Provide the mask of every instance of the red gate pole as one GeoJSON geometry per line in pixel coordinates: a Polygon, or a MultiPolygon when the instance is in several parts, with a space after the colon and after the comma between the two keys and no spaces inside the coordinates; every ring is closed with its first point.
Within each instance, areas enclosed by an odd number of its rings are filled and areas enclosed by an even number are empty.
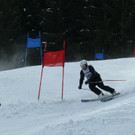
{"type": "Polygon", "coordinates": [[[63,95],[64,87],[64,70],[65,58],[65,39],[63,44],[64,54],[63,58],[64,56],[63,61],[63,67],[62,80],[62,92],[61,99],[63,99],[63,95]]]}
{"type": "Polygon", "coordinates": [[[62,80],[62,92],[61,99],[63,99],[63,95],[64,83],[64,67],[63,67],[62,80]]]}
{"type": "Polygon", "coordinates": [[[44,67],[42,65],[41,75],[39,88],[38,97],[38,101],[40,99],[40,95],[41,87],[42,79],[43,73],[43,69],[44,67]]]}
{"type": "MultiPolygon", "coordinates": [[[[40,94],[42,81],[43,72],[44,64],[44,56],[43,58],[42,66],[41,75],[40,82],[38,95],[38,101],[40,98],[40,94]]],[[[45,52],[47,47],[47,42],[45,42],[45,50],[44,48],[45,52]]]]}

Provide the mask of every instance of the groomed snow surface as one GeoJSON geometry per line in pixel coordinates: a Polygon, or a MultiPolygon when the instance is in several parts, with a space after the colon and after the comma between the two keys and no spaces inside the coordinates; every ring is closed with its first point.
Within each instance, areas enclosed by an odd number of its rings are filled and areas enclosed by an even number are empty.
{"type": "MultiPolygon", "coordinates": [[[[96,98],[97,96],[90,91],[86,90],[78,90],[78,85],[80,74],[80,66],[79,62],[67,63],[65,65],[64,93],[64,98],[65,99],[61,100],[62,67],[44,67],[43,77],[41,91],[41,96],[39,102],[37,98],[38,94],[41,71],[41,66],[28,67],[0,72],[0,100],[1,104],[0,111],[0,135],[135,135],[135,58],[123,58],[121,59],[98,61],[88,61],[88,65],[89,64],[93,65],[96,71],[100,73],[103,80],[128,80],[121,82],[105,82],[105,85],[108,85],[116,89],[116,90],[122,94],[117,98],[104,103],[99,101],[84,103],[80,102],[81,99],[90,98],[96,98]]],[[[82,88],[89,88],[84,83],[82,88]]]]}

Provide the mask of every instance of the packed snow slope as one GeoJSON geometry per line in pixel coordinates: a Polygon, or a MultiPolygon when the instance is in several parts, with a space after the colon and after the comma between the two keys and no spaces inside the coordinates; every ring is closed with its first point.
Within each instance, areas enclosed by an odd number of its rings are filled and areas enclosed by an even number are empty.
{"type": "MultiPolygon", "coordinates": [[[[28,67],[0,72],[0,100],[1,104],[0,111],[0,135],[121,135],[135,135],[135,58],[125,58],[121,59],[98,61],[88,61],[88,64],[94,65],[96,71],[100,73],[103,80],[113,80],[111,79],[119,80],[123,79],[128,81],[120,82],[105,82],[105,84],[110,86],[116,89],[116,90],[122,94],[117,98],[112,100],[104,103],[99,101],[85,103],[79,102],[85,98],[96,98],[97,96],[90,91],[86,90],[78,90],[78,85],[80,74],[80,66],[79,62],[69,63],[65,64],[64,96],[64,98],[62,101],[61,98],[62,67],[44,67],[43,80],[42,79],[41,95],[40,100],[37,99],[40,79],[41,71],[41,66],[28,67]]],[[[83,84],[83,88],[87,88],[89,87],[83,84]]]]}

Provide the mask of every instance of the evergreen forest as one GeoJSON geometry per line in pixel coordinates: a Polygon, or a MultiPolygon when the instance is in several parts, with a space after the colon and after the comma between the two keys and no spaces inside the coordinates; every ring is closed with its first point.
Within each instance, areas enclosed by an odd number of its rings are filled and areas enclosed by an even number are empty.
{"type": "MultiPolygon", "coordinates": [[[[81,59],[94,60],[95,58],[95,51],[100,52],[104,51],[104,59],[109,59],[127,57],[134,57],[135,35],[135,0],[0,0],[0,63],[1,65],[0,70],[11,68],[15,68],[24,66],[25,54],[27,38],[27,34],[28,32],[31,38],[36,38],[39,36],[39,32],[41,33],[42,47],[44,51],[44,42],[47,41],[47,51],[55,51],[59,50],[63,48],[63,42],[65,39],[66,45],[66,61],[80,61],[81,59]]],[[[40,48],[33,48],[28,50],[28,55],[27,57],[28,65],[40,65],[40,48]]]]}

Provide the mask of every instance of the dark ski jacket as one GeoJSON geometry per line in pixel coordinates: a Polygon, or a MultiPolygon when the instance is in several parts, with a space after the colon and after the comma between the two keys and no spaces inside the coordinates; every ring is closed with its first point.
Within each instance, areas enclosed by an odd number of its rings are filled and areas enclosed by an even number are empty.
{"type": "MultiPolygon", "coordinates": [[[[89,69],[89,73],[90,71],[89,75],[89,79],[86,81],[91,82],[97,81],[100,77],[100,74],[96,72],[94,68],[92,67],[94,66],[89,65],[88,67],[89,69]]],[[[86,77],[82,69],[80,72],[80,78],[79,85],[81,88],[84,80],[84,77],[86,77]]]]}

